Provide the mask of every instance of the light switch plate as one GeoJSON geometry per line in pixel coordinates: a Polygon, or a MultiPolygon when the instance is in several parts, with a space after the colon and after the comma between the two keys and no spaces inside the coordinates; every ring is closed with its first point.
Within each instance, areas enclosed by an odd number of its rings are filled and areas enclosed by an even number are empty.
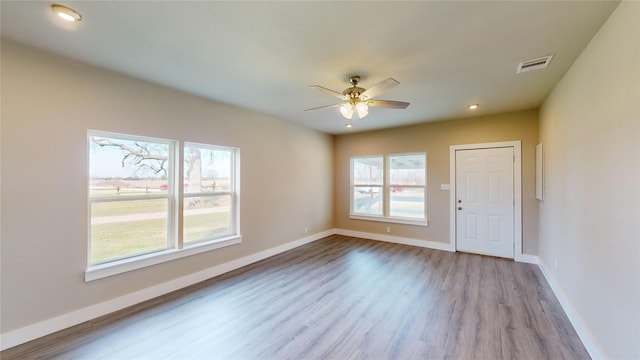
{"type": "Polygon", "coordinates": [[[440,187],[441,190],[450,190],[450,184],[441,184],[440,187]]]}

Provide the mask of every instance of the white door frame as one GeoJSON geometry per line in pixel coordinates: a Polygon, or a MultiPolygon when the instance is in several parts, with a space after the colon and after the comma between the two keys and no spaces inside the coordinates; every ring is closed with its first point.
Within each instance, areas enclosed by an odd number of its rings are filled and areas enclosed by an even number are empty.
{"type": "Polygon", "coordinates": [[[522,254],[522,192],[521,141],[511,141],[473,144],[455,145],[450,145],[450,243],[453,249],[456,249],[456,173],[456,150],[483,149],[505,147],[512,147],[514,151],[514,243],[514,261],[529,262],[526,255],[522,254]]]}

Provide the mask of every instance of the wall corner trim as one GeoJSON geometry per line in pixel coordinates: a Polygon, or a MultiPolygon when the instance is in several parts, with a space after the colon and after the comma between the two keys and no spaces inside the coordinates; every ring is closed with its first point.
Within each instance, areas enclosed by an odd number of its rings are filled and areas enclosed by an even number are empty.
{"type": "Polygon", "coordinates": [[[134,305],[212,278],[256,262],[332,235],[336,233],[336,229],[330,229],[265,250],[228,262],[166,282],[159,284],[110,300],[83,308],[36,323],[4,333],[0,334],[0,351],[22,344],[53,333],[134,305]]]}

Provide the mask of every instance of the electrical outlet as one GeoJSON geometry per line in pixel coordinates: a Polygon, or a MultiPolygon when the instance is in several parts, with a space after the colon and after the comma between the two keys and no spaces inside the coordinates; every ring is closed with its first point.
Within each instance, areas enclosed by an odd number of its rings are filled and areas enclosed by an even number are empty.
{"type": "Polygon", "coordinates": [[[389,233],[391,232],[391,227],[386,227],[386,232],[389,233]]]}
{"type": "Polygon", "coordinates": [[[304,233],[305,235],[308,234],[308,227],[304,227],[304,233]]]}
{"type": "Polygon", "coordinates": [[[556,258],[554,261],[554,265],[556,272],[558,269],[558,261],[556,258]]]}

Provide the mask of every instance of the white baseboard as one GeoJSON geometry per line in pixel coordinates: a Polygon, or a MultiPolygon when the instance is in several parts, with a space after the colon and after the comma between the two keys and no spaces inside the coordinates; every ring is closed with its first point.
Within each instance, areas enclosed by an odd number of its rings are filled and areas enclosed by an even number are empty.
{"type": "Polygon", "coordinates": [[[532,264],[539,265],[539,260],[538,256],[525,254],[516,254],[514,260],[514,261],[519,262],[532,264]]]}
{"type": "Polygon", "coordinates": [[[401,244],[446,251],[455,252],[455,247],[451,244],[431,241],[414,239],[373,233],[363,232],[341,229],[336,229],[336,234],[355,237],[363,238],[367,239],[401,244]]]}
{"type": "Polygon", "coordinates": [[[65,314],[30,325],[6,333],[0,334],[0,350],[4,350],[38,338],[99,317],[186,287],[206,280],[278,254],[337,233],[335,229],[332,229],[309,236],[272,248],[182,277],[128,294],[123,296],[65,314]]]}
{"type": "Polygon", "coordinates": [[[592,359],[596,360],[605,358],[599,348],[594,338],[580,317],[575,311],[569,300],[564,293],[553,275],[549,270],[545,263],[540,260],[538,265],[547,282],[551,288],[572,325],[592,359]]]}

